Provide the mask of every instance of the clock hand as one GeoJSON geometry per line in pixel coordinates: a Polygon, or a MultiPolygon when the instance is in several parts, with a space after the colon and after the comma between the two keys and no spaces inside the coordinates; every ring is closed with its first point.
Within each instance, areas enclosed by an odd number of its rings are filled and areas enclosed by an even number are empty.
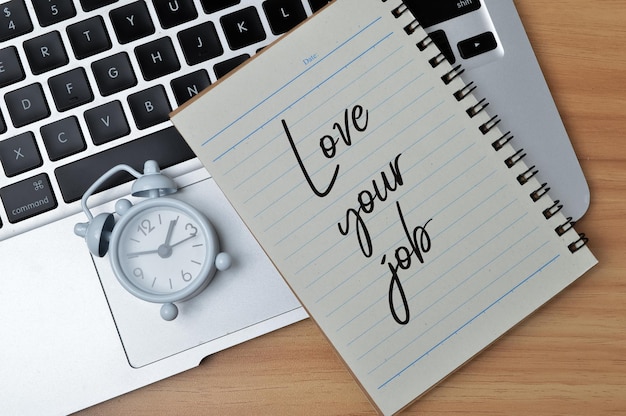
{"type": "Polygon", "coordinates": [[[175,226],[176,226],[178,219],[177,217],[176,219],[172,220],[169,225],[168,230],[165,241],[163,245],[166,246],[170,246],[170,242],[173,232],[175,226]]]}
{"type": "Polygon", "coordinates": [[[138,257],[138,256],[146,254],[151,254],[158,253],[159,250],[158,249],[156,250],[150,250],[146,251],[129,253],[127,254],[128,258],[138,257]]]}
{"type": "Polygon", "coordinates": [[[172,248],[185,242],[197,236],[197,234],[191,234],[191,235],[179,241],[178,242],[171,245],[170,244],[170,248],[172,248]]]}

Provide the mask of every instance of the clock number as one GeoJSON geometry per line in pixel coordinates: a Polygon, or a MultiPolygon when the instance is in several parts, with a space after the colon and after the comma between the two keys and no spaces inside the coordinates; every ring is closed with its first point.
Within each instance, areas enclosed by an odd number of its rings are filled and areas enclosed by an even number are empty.
{"type": "Polygon", "coordinates": [[[154,231],[155,227],[151,224],[150,220],[143,220],[140,224],[137,229],[137,231],[142,233],[145,237],[146,236],[153,231],[154,231]]]}
{"type": "Polygon", "coordinates": [[[181,270],[181,274],[182,278],[185,282],[187,282],[191,281],[193,277],[191,273],[185,272],[183,271],[185,270],[181,270]]]}
{"type": "Polygon", "coordinates": [[[190,223],[189,223],[185,225],[185,230],[189,231],[190,236],[194,237],[195,236],[197,235],[198,231],[198,230],[195,226],[190,223]]]}
{"type": "Polygon", "coordinates": [[[141,268],[137,268],[133,270],[133,272],[134,276],[138,278],[144,279],[144,274],[142,269],[141,268]]]}

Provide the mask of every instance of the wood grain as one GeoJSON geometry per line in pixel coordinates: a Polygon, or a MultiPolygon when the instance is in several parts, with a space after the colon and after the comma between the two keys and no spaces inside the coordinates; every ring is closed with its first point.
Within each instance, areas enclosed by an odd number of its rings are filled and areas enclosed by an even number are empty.
{"type": "MultiPolygon", "coordinates": [[[[556,298],[406,410],[405,415],[436,415],[626,415],[626,193],[626,97],[626,3],[622,0],[516,0],[519,11],[589,182],[592,196],[591,208],[576,228],[590,236],[590,247],[601,263],[556,298]]],[[[308,320],[209,357],[198,368],[80,412],[81,416],[121,414],[131,415],[282,414],[332,415],[337,414],[371,415],[375,412],[318,329],[308,320]]]]}

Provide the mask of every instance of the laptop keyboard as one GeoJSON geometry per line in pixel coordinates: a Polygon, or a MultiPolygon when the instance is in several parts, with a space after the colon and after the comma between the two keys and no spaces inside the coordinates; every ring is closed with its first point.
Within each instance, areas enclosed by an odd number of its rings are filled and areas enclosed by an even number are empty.
{"type": "MultiPolygon", "coordinates": [[[[234,0],[154,0],[150,1],[86,0],[13,0],[0,3],[0,189],[0,240],[79,211],[78,201],[86,189],[105,171],[122,162],[141,170],[145,159],[156,159],[163,169],[194,158],[194,154],[169,122],[168,113],[229,72],[263,47],[328,3],[324,0],[268,0],[261,2],[234,0]]],[[[130,180],[130,176],[121,176],[107,183],[103,190],[130,180]]]]}

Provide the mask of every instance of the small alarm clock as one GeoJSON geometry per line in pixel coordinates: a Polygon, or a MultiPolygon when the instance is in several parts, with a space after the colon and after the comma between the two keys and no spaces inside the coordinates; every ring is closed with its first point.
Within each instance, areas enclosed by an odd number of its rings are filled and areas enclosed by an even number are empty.
{"type": "Polygon", "coordinates": [[[177,191],[177,187],[171,179],[161,173],[156,161],[146,161],[143,175],[128,165],[118,165],[101,176],[84,194],[81,203],[89,222],[75,224],[74,233],[84,238],[91,253],[102,258],[108,251],[112,269],[119,283],[131,294],[145,301],[162,304],[161,317],[169,322],[178,316],[178,309],[174,302],[181,302],[196,296],[206,288],[218,270],[227,270],[232,264],[231,255],[220,251],[218,235],[210,221],[194,207],[180,200],[166,197],[177,191]],[[137,178],[132,187],[132,196],[148,198],[133,205],[128,199],[121,199],[114,204],[116,212],[120,218],[116,223],[113,213],[103,213],[94,217],[87,206],[87,199],[110,177],[124,170],[137,178]]]}

